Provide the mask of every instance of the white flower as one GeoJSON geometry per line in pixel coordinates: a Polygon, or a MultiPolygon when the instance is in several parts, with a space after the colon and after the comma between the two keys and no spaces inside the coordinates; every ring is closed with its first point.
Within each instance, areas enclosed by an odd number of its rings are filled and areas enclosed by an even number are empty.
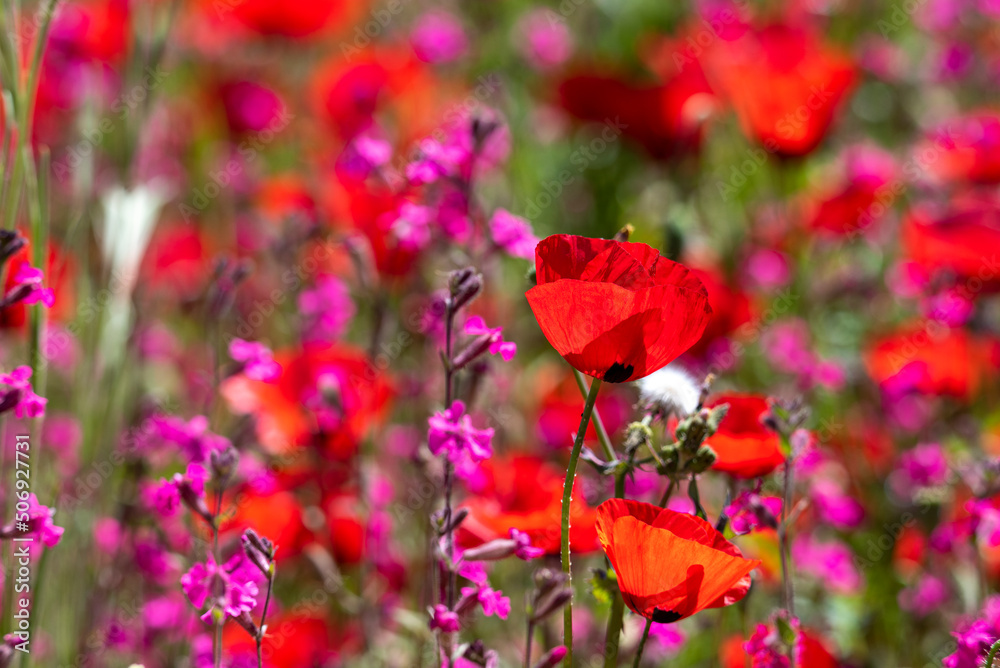
{"type": "Polygon", "coordinates": [[[683,416],[694,412],[698,406],[701,390],[699,384],[684,370],[678,366],[669,365],[637,381],[640,392],[641,401],[646,405],[655,406],[665,413],[673,411],[683,416]]]}

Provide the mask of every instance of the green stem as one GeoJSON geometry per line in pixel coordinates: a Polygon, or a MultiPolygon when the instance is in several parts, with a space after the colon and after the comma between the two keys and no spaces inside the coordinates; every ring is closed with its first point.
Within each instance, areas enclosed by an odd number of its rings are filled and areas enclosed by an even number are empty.
{"type": "Polygon", "coordinates": [[[633,661],[632,668],[638,668],[640,665],[646,642],[650,632],[652,620],[647,620],[642,636],[633,661]]]}
{"type": "MultiPolygon", "coordinates": [[[[590,420],[601,383],[601,379],[595,379],[591,385],[587,397],[567,469],[562,502],[561,533],[561,554],[562,568],[567,576],[567,584],[572,587],[569,531],[570,527],[570,505],[578,461],[582,447],[587,426],[590,420]]],[[[572,667],[572,597],[564,608],[564,644],[567,650],[564,662],[564,666],[572,667]]]]}
{"type": "MultiPolygon", "coordinates": [[[[622,629],[624,609],[624,601],[619,591],[615,593],[607,627],[604,651],[604,668],[615,668],[620,644],[620,636],[622,629]]],[[[618,471],[615,476],[615,498],[622,499],[624,495],[625,471],[618,471]]]]}
{"type": "MultiPolygon", "coordinates": [[[[607,461],[612,462],[617,458],[609,437],[598,410],[595,406],[593,413],[593,421],[598,438],[607,461]]],[[[574,369],[574,377],[582,396],[586,398],[589,393],[584,375],[579,371],[574,369]]]]}
{"type": "Polygon", "coordinates": [[[994,659],[998,651],[1000,651],[1000,640],[997,640],[990,648],[989,652],[987,656],[985,664],[985,668],[993,668],[994,663],[994,659]]]}

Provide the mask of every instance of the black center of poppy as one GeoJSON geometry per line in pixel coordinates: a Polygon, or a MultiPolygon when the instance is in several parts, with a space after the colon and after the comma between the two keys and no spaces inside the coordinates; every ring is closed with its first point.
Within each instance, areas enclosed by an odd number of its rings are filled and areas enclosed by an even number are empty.
{"type": "Polygon", "coordinates": [[[620,363],[616,362],[606,371],[603,377],[604,382],[619,383],[626,381],[633,373],[634,369],[633,365],[624,366],[620,363]]]}
{"type": "Polygon", "coordinates": [[[652,621],[658,623],[670,623],[676,621],[681,618],[681,614],[677,612],[663,610],[659,608],[655,608],[652,618],[652,621]]]}

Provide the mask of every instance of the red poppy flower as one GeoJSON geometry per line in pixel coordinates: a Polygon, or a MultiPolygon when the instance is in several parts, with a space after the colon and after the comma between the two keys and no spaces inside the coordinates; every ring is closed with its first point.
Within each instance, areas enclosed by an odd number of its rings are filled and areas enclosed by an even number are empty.
{"type": "Polygon", "coordinates": [[[692,355],[704,355],[712,346],[713,342],[738,330],[754,318],[754,308],[749,296],[733,281],[727,281],[726,277],[718,270],[713,268],[699,268],[691,267],[691,271],[705,286],[713,310],[702,336],[690,350],[692,355]]]}
{"type": "MultiPolygon", "coordinates": [[[[476,494],[462,504],[470,513],[459,527],[457,534],[458,544],[464,547],[472,547],[497,538],[507,538],[512,527],[529,534],[533,546],[545,550],[547,554],[557,555],[560,551],[560,523],[564,473],[539,458],[527,454],[488,460],[481,465],[482,481],[475,490],[476,494]]],[[[582,478],[576,478],[571,503],[570,545],[575,554],[597,550],[597,537],[595,529],[596,509],[587,505],[582,492],[582,478]]]]}
{"type": "Polygon", "coordinates": [[[536,248],[537,285],[526,293],[528,302],[546,338],[573,367],[590,376],[617,383],[639,379],[663,367],[693,345],[700,337],[712,312],[705,287],[697,277],[684,266],[662,257],[649,245],[557,234],[541,241],[536,248]]]}
{"type": "Polygon", "coordinates": [[[972,398],[996,367],[996,344],[973,336],[964,330],[920,327],[911,327],[883,337],[874,342],[866,356],[866,365],[872,378],[880,384],[891,383],[897,390],[913,390],[924,394],[951,396],[963,399],[972,398]]]}
{"type": "Polygon", "coordinates": [[[655,622],[668,623],[688,617],[704,609],[730,605],[742,599],[751,587],[750,573],[761,562],[743,558],[738,548],[729,542],[707,522],[695,516],[632,500],[611,499],[598,506],[597,531],[601,544],[614,568],[625,604],[633,611],[655,622]]]}
{"type": "MultiPolygon", "coordinates": [[[[796,665],[802,666],[806,668],[836,668],[840,665],[819,637],[805,630],[800,630],[796,651],[796,665]]],[[[740,636],[734,636],[725,641],[720,650],[720,658],[723,668],[744,668],[749,665],[753,668],[763,668],[758,662],[746,663],[748,657],[744,648],[745,640],[740,636]]]]}
{"type": "MultiPolygon", "coordinates": [[[[68,322],[76,316],[75,287],[72,277],[76,275],[76,263],[73,257],[57,246],[49,244],[48,263],[44,270],[43,287],[52,288],[55,300],[47,315],[49,320],[55,322],[68,322]]],[[[12,256],[8,261],[3,293],[9,292],[16,284],[16,277],[21,267],[31,265],[32,250],[30,243],[12,256]]],[[[6,308],[0,309],[0,329],[15,329],[24,326],[27,321],[27,308],[22,301],[6,308]]]]}
{"type": "Polygon", "coordinates": [[[721,423],[718,432],[705,442],[716,452],[717,459],[712,468],[740,478],[753,478],[766,475],[785,462],[778,435],[764,427],[760,419],[770,410],[765,398],[752,395],[729,394],[717,397],[708,406],[713,407],[724,403],[729,405],[729,411],[721,423]]]}
{"type": "Polygon", "coordinates": [[[646,84],[631,83],[614,76],[595,74],[584,74],[570,77],[558,85],[559,102],[563,109],[576,118],[597,123],[618,122],[623,134],[640,144],[655,158],[667,158],[680,153],[697,150],[700,145],[704,121],[715,109],[716,101],[700,68],[689,68],[680,73],[665,79],[663,83],[653,82],[646,84]]]}
{"type": "Polygon", "coordinates": [[[352,19],[367,3],[361,2],[350,3],[343,0],[303,0],[290,4],[277,3],[272,0],[242,0],[238,2],[220,3],[215,0],[202,0],[202,4],[207,15],[212,19],[226,21],[235,21],[258,34],[298,38],[307,37],[328,28],[343,24],[352,19]]]}
{"type": "Polygon", "coordinates": [[[325,119],[340,138],[346,142],[373,125],[375,112],[379,113],[380,126],[390,122],[400,145],[405,145],[429,135],[438,128],[431,119],[440,119],[444,108],[451,96],[427,64],[417,59],[409,48],[380,46],[353,53],[348,57],[336,56],[320,66],[313,78],[311,89],[312,105],[319,117],[325,119]]]}
{"type": "Polygon", "coordinates": [[[391,385],[384,373],[373,366],[363,351],[346,345],[330,344],[308,344],[300,351],[275,353],[275,359],[283,368],[277,383],[267,383],[248,379],[241,375],[227,379],[222,385],[222,393],[236,412],[253,414],[256,418],[257,434],[263,447],[273,454],[288,454],[297,447],[311,443],[320,444],[328,455],[338,460],[347,460],[356,452],[359,442],[385,418],[392,395],[391,385]],[[324,390],[336,393],[335,400],[324,395],[324,390]]]}
{"type": "Polygon", "coordinates": [[[836,111],[853,86],[856,76],[854,64],[845,53],[820,41],[812,31],[796,26],[777,24],[748,32],[733,41],[720,40],[709,52],[707,67],[711,80],[718,85],[734,107],[745,133],[760,142],[769,151],[788,156],[804,155],[812,151],[823,138],[834,119],[836,111]]]}
{"type": "Polygon", "coordinates": [[[305,536],[305,531],[302,519],[302,509],[294,495],[286,491],[277,491],[267,494],[259,494],[247,486],[233,495],[227,505],[236,511],[222,524],[221,529],[224,533],[231,533],[234,538],[247,529],[252,528],[260,535],[268,538],[278,546],[275,559],[282,560],[299,555],[305,536]]]}
{"type": "Polygon", "coordinates": [[[993,184],[1000,182],[1000,113],[990,110],[981,110],[946,122],[931,132],[923,143],[917,147],[914,157],[936,177],[947,182],[967,181],[972,183],[993,184]]]}
{"type": "Polygon", "coordinates": [[[952,201],[948,209],[942,212],[930,206],[916,206],[908,213],[903,226],[903,244],[909,259],[924,267],[930,275],[943,269],[968,280],[962,297],[973,298],[986,287],[991,289],[1000,284],[1000,269],[997,265],[994,254],[985,250],[1000,248],[1000,199],[989,195],[959,197],[952,201]]]}
{"type": "MultiPolygon", "coordinates": [[[[554,375],[563,379],[556,384],[551,375],[543,373],[533,382],[536,388],[541,386],[538,394],[527,400],[538,406],[538,416],[536,422],[536,433],[540,442],[551,449],[564,452],[572,442],[572,435],[579,429],[581,397],[576,381],[560,363],[554,375]]],[[[599,412],[608,434],[613,437],[628,421],[632,408],[630,398],[608,388],[603,388],[594,405],[599,412]]],[[[598,440],[596,428],[591,420],[585,434],[584,444],[594,448],[598,440]]]]}
{"type": "Polygon", "coordinates": [[[141,269],[143,284],[158,293],[166,293],[179,300],[194,298],[208,281],[210,276],[210,263],[211,249],[206,248],[208,240],[197,226],[180,222],[163,224],[156,229],[143,260],[141,269]]]}
{"type": "MultiPolygon", "coordinates": [[[[320,611],[282,613],[274,616],[269,614],[267,629],[262,646],[263,655],[268,657],[267,665],[276,668],[302,668],[306,666],[328,665],[332,658],[355,652],[359,649],[360,637],[355,629],[335,630],[320,611]]],[[[242,628],[235,624],[227,624],[223,635],[223,645],[226,656],[233,658],[236,665],[256,665],[256,647],[254,639],[242,628]]]]}

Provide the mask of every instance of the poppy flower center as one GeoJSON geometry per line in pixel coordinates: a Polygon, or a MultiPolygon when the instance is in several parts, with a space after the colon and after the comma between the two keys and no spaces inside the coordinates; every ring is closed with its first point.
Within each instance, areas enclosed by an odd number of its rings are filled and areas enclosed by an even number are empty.
{"type": "Polygon", "coordinates": [[[655,607],[651,620],[657,623],[671,623],[679,619],[683,616],[675,611],[669,611],[658,608],[655,607]]]}
{"type": "Polygon", "coordinates": [[[603,379],[604,381],[614,383],[620,383],[629,379],[632,375],[634,371],[634,365],[623,366],[620,362],[615,362],[605,373],[603,379]]]}

